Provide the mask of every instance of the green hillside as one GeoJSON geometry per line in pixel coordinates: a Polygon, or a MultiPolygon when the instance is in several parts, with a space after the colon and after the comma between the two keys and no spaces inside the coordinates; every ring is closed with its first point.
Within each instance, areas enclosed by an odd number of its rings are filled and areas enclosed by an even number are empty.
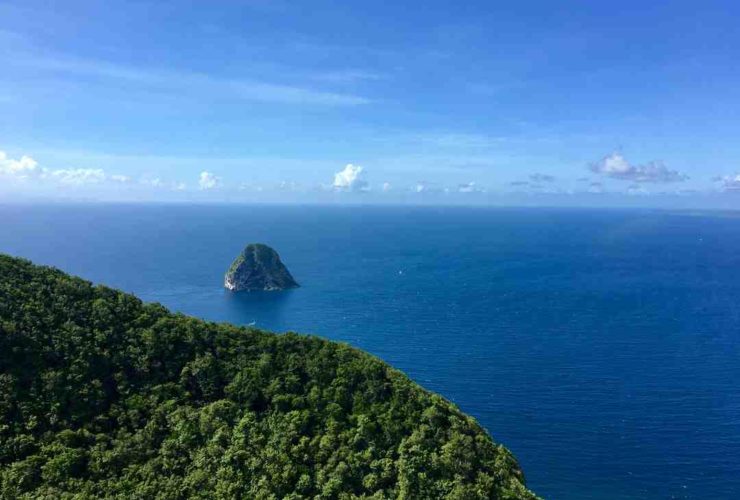
{"type": "Polygon", "coordinates": [[[523,476],[512,454],[494,442],[478,424],[440,396],[427,392],[400,372],[369,355],[343,344],[295,334],[278,335],[258,330],[202,321],[170,312],[158,304],[144,304],[136,297],[0,254],[0,498],[241,498],[245,499],[352,498],[456,498],[536,498],[524,486],[523,476]]]}

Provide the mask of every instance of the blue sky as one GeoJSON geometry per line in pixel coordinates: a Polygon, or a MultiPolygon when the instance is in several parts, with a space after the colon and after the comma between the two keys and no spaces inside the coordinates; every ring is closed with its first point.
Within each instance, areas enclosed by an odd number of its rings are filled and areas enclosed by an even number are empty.
{"type": "Polygon", "coordinates": [[[573,1],[465,2],[297,2],[261,0],[199,2],[9,1],[0,4],[0,199],[59,199],[223,201],[520,203],[590,205],[615,204],[740,207],[740,74],[738,60],[740,6],[734,2],[577,2],[573,1]]]}

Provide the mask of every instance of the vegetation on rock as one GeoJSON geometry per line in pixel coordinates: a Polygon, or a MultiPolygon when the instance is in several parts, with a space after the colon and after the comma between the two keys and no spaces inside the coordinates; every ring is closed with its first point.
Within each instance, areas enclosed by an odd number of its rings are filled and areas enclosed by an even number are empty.
{"type": "Polygon", "coordinates": [[[226,274],[224,283],[226,288],[235,291],[280,290],[294,288],[299,286],[281,260],[276,251],[267,245],[257,243],[247,245],[232,263],[226,274]]]}
{"type": "Polygon", "coordinates": [[[145,304],[133,296],[18,259],[0,255],[0,498],[242,498],[246,499],[353,498],[439,499],[536,498],[524,486],[523,476],[514,458],[475,422],[443,398],[426,391],[380,360],[346,345],[292,333],[283,335],[203,321],[170,312],[158,304],[145,304]]]}

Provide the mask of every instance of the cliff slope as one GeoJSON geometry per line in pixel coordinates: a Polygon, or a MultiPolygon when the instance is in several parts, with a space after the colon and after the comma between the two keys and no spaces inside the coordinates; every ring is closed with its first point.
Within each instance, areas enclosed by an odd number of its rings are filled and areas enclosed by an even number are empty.
{"type": "Polygon", "coordinates": [[[144,304],[136,297],[0,254],[0,498],[247,498],[376,498],[433,499],[536,498],[525,487],[522,473],[509,451],[494,442],[478,424],[440,396],[428,392],[382,361],[348,346],[313,337],[290,334],[279,335],[257,330],[203,321],[169,312],[158,304],[144,304]]]}

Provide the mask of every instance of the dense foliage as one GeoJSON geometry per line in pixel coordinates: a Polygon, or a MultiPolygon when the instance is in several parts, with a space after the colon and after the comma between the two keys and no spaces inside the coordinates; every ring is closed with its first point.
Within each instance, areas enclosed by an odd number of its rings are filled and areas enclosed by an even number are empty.
{"type": "Polygon", "coordinates": [[[279,335],[172,314],[159,305],[142,303],[136,297],[0,254],[0,497],[95,498],[400,498],[535,498],[524,486],[522,474],[510,453],[492,440],[478,424],[441,397],[428,392],[377,359],[345,345],[296,334],[279,335]]]}

